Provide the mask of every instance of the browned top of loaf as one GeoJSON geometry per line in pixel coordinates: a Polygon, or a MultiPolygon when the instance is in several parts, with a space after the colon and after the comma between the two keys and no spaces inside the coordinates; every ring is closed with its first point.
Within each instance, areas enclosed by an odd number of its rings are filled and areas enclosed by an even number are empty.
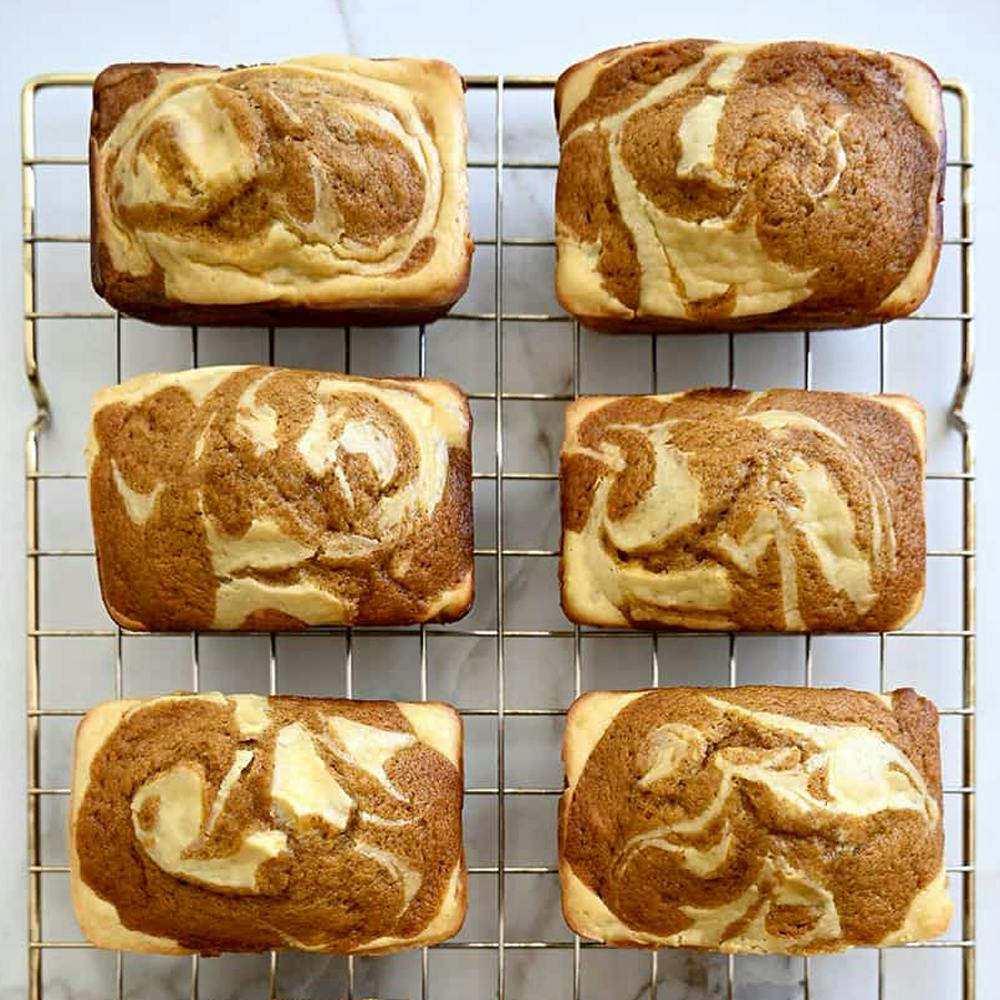
{"type": "Polygon", "coordinates": [[[651,691],[628,705],[613,720],[587,761],[561,826],[561,857],[628,927],[667,938],[693,923],[680,906],[716,909],[736,899],[755,883],[763,890],[761,900],[722,934],[722,942],[745,931],[781,880],[774,870],[791,870],[831,893],[840,919],[840,939],[808,939],[823,906],[769,905],[766,932],[785,940],[791,952],[800,938],[810,952],[838,949],[848,945],[875,945],[903,923],[915,895],[939,873],[942,862],[941,784],[937,716],[934,706],[908,688],[892,692],[890,708],[875,695],[845,690],[741,687],[733,689],[676,688],[651,691]],[[824,727],[867,727],[904,754],[925,783],[927,796],[937,807],[933,817],[915,809],[882,809],[861,816],[837,809],[827,785],[827,765],[812,774],[807,792],[831,810],[793,808],[772,790],[767,779],[799,772],[818,749],[812,738],[749,715],[726,712],[709,698],[763,713],[772,713],[824,727]],[[723,864],[703,878],[684,865],[680,851],[625,848],[637,836],[703,815],[720,791],[724,777],[719,761],[763,766],[759,780],[736,776],[717,816],[693,834],[662,834],[677,845],[704,848],[717,844],[728,828],[731,839],[723,864]],[[644,785],[639,782],[656,758],[656,733],[671,725],[696,729],[705,744],[679,756],[671,773],[644,785]]]}
{"type": "Polygon", "coordinates": [[[178,384],[162,387],[136,400],[110,401],[94,412],[90,497],[102,591],[110,612],[126,627],[152,631],[220,628],[289,629],[309,624],[414,622],[436,617],[459,618],[471,601],[472,537],[470,433],[467,404],[457,388],[429,382],[450,397],[464,432],[449,445],[443,425],[409,426],[394,406],[378,396],[380,386],[421,402],[420,380],[369,380],[327,373],[250,367],[219,371],[218,385],[200,402],[178,384]],[[348,603],[349,611],[340,619],[310,620],[306,601],[259,601],[243,620],[234,620],[220,599],[221,588],[241,579],[265,584],[277,598],[304,585],[348,603]],[[303,547],[298,557],[268,565],[266,544],[235,563],[219,562],[219,538],[240,541],[263,522],[271,522],[286,540],[303,547]],[[335,439],[352,422],[374,429],[395,454],[395,465],[381,471],[369,453],[337,449],[335,439]],[[425,496],[421,484],[420,438],[441,449],[446,463],[441,497],[425,496]],[[310,465],[299,446],[318,432],[325,466],[310,465]],[[383,511],[404,493],[413,498],[399,523],[390,523],[383,511]],[[273,440],[264,448],[253,435],[254,421],[273,419],[273,440]],[[124,495],[131,492],[147,499],[147,519],[131,515],[124,495]],[[318,385],[332,379],[359,391],[319,394],[318,385]],[[445,595],[465,584],[468,592],[448,601],[445,595]],[[344,538],[363,547],[345,550],[344,538]]]}
{"type": "MultiPolygon", "coordinates": [[[[298,943],[319,949],[349,951],[384,936],[410,938],[420,933],[436,915],[461,852],[462,775],[442,753],[419,741],[398,751],[386,764],[386,775],[400,797],[391,794],[367,772],[331,749],[325,717],[338,716],[385,730],[414,733],[395,703],[273,696],[267,699],[271,725],[251,743],[241,736],[230,705],[199,699],[158,701],[128,713],[92,759],[89,785],[74,823],[81,878],[100,897],[115,905],[121,923],[129,929],[177,941],[184,948],[199,952],[256,951],[298,943]],[[255,758],[231,791],[210,837],[198,849],[198,858],[226,858],[250,831],[274,828],[270,791],[275,739],[282,726],[302,722],[314,736],[314,747],[356,804],[347,829],[340,834],[320,824],[288,839],[288,849],[260,867],[254,892],[228,892],[176,878],[161,869],[138,844],[130,805],[137,791],[152,778],[180,763],[198,764],[204,771],[211,803],[239,748],[252,746],[255,758]],[[421,876],[420,888],[403,910],[403,887],[388,868],[356,850],[358,841],[390,853],[421,876]],[[402,821],[391,827],[368,817],[402,821]]],[[[140,824],[155,818],[139,816],[140,824]]]]}
{"type": "MultiPolygon", "coordinates": [[[[754,631],[875,631],[895,628],[915,612],[923,590],[925,567],[922,433],[885,397],[778,389],[761,392],[701,388],[672,396],[609,398],[602,406],[585,399],[568,410],[568,435],[561,462],[561,498],[564,535],[583,534],[604,552],[619,572],[638,567],[665,576],[722,568],[730,598],[724,602],[703,602],[687,587],[684,601],[655,605],[627,588],[606,595],[631,624],[740,629],[754,631]],[[656,433],[665,435],[662,446],[682,464],[699,496],[696,513],[683,507],[665,535],[624,552],[608,534],[644,501],[654,486],[657,467],[656,433]],[[830,531],[818,539],[836,557],[867,566],[867,587],[858,587],[858,576],[838,578],[821,560],[807,532],[812,516],[830,531]],[[831,518],[845,513],[813,508],[794,478],[806,466],[826,481],[815,483],[820,496],[835,496],[847,509],[846,539],[831,518]],[[599,500],[602,483],[607,488],[605,505],[599,500]],[[577,425],[576,411],[586,414],[577,425]]],[[[564,546],[563,577],[564,605],[569,616],[585,623],[591,620],[572,595],[587,588],[592,564],[569,559],[564,546]]],[[[660,499],[664,505],[679,504],[682,498],[676,489],[660,499]]],[[[920,408],[911,400],[903,400],[917,414],[920,408]]]]}
{"type": "MultiPolygon", "coordinates": [[[[708,82],[726,55],[711,56],[688,84],[632,113],[621,131],[619,147],[624,168],[631,174],[641,195],[671,217],[694,222],[736,214],[735,228],[753,227],[768,258],[801,271],[815,270],[808,283],[810,297],[793,308],[801,317],[871,313],[908,273],[936,220],[928,217],[930,194],[943,168],[943,149],[913,117],[901,95],[902,80],[887,56],[811,42],[786,42],[759,46],[748,53],[734,85],[728,91],[714,146],[715,164],[726,185],[706,174],[677,175],[681,144],[677,129],[685,114],[715,89],[708,82]],[[845,158],[834,197],[816,199],[840,168],[835,145],[823,139],[836,125],[845,158]],[[791,116],[796,106],[802,114],[798,125],[791,116]]],[[[629,309],[638,309],[641,270],[632,233],[617,201],[602,119],[627,110],[667,77],[698,65],[714,42],[690,39],[606,52],[610,64],[598,72],[589,93],[562,124],[556,211],[558,223],[579,239],[599,247],[598,269],[604,289],[629,309]]],[[[704,323],[726,320],[734,308],[735,296],[728,294],[688,303],[689,319],[704,323]]],[[[566,80],[574,67],[561,78],[556,97],[558,118],[566,80]]],[[[684,287],[675,273],[672,279],[684,298],[684,287]]]]}
{"type": "MultiPolygon", "coordinates": [[[[324,242],[329,227],[342,227],[338,240],[378,260],[379,246],[394,238],[405,240],[420,218],[429,182],[425,166],[390,127],[380,127],[366,114],[352,113],[348,100],[368,109],[378,101],[371,93],[346,81],[325,79],[303,67],[284,65],[227,69],[196,64],[138,63],[109,66],[95,81],[91,125],[91,196],[108,200],[107,214],[122,231],[161,234],[199,247],[223,248],[261,241],[276,220],[302,241],[324,242]],[[256,163],[252,178],[205,184],[186,158],[174,123],[165,119],[144,127],[137,144],[126,151],[108,140],[125,114],[151,96],[164,82],[205,71],[216,75],[207,85],[214,104],[221,109],[256,163]],[[173,201],[123,199],[119,157],[127,155],[153,162],[158,180],[166,189],[194,196],[173,201]]],[[[93,205],[93,271],[96,289],[116,305],[169,305],[173,301],[165,289],[163,268],[154,260],[148,273],[116,268],[102,231],[105,215],[93,205]]],[[[433,258],[438,237],[430,233],[414,243],[408,256],[385,278],[406,277],[419,271],[433,258]]],[[[435,120],[418,92],[412,96],[431,142],[435,139],[435,120]]],[[[428,72],[445,78],[454,71],[445,64],[427,61],[428,72]]]]}
{"type": "MultiPolygon", "coordinates": [[[[372,247],[415,221],[423,201],[424,178],[411,153],[392,134],[358,121],[330,122],[328,112],[315,98],[315,77],[287,72],[271,74],[228,72],[213,84],[213,94],[245,141],[257,147],[268,165],[251,186],[239,191],[223,191],[194,211],[183,211],[157,203],[118,209],[123,223],[148,230],[180,234],[190,230],[192,236],[218,242],[264,233],[275,216],[286,215],[305,224],[314,217],[316,188],[310,162],[314,156],[337,188],[337,204],[350,238],[372,247]]],[[[95,87],[94,130],[99,146],[126,110],[152,92],[162,69],[207,68],[145,64],[123,72],[120,78],[99,78],[95,87]]],[[[181,187],[190,183],[183,158],[178,152],[173,131],[165,128],[151,129],[142,141],[153,151],[163,178],[181,187]]],[[[103,164],[109,172],[113,163],[103,164]]]]}

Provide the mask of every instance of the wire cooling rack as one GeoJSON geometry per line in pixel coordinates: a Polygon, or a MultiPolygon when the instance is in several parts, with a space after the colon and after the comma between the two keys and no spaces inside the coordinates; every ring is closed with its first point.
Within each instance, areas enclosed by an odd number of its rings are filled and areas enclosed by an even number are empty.
{"type": "Polygon", "coordinates": [[[920,314],[887,326],[852,332],[615,338],[582,332],[552,300],[551,202],[556,162],[549,78],[468,78],[473,226],[477,249],[471,290],[455,312],[428,329],[314,331],[155,329],[106,309],[88,288],[85,143],[90,75],[46,75],[28,82],[23,94],[24,327],[27,375],[38,409],[26,440],[27,620],[28,993],[31,999],[291,997],[525,998],[821,997],[973,997],[975,993],[974,799],[975,793],[974,446],[962,409],[972,374],[972,170],[969,96],[958,82],[944,85],[954,151],[948,163],[946,240],[935,291],[920,314]],[[913,682],[942,707],[949,878],[958,905],[952,927],[943,940],[897,949],[806,959],[612,951],[574,938],[559,919],[554,815],[562,784],[558,745],[567,702],[586,688],[754,682],[890,687],[913,682]],[[69,906],[65,825],[72,731],[87,707],[103,698],[207,687],[271,692],[446,699],[459,705],[467,730],[466,841],[470,864],[470,916],[460,936],[434,949],[373,959],[283,954],[173,959],[97,952],[81,939],[69,906]],[[251,360],[377,374],[415,373],[453,377],[469,390],[477,425],[474,447],[478,600],[470,617],[457,625],[399,629],[315,629],[297,636],[131,635],[115,627],[99,604],[80,447],[90,394],[102,384],[146,369],[251,360]],[[752,387],[785,383],[821,388],[912,391],[928,405],[930,436],[928,601],[923,614],[902,632],[867,636],[770,637],[640,633],[574,628],[559,614],[555,578],[558,550],[557,471],[562,407],[582,392],[644,392],[724,383],[752,387]]]}

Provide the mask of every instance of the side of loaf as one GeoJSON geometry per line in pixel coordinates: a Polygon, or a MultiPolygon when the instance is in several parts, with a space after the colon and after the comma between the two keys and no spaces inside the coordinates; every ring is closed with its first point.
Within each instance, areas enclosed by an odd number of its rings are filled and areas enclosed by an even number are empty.
{"type": "Polygon", "coordinates": [[[152,631],[203,629],[283,630],[337,624],[403,624],[460,618],[469,608],[473,594],[471,418],[466,398],[452,383],[420,379],[374,379],[289,369],[237,366],[145,375],[100,392],[94,400],[87,455],[91,509],[102,594],[111,616],[126,629],[152,631]]]}
{"type": "Polygon", "coordinates": [[[70,813],[70,866],[74,907],[86,937],[101,948],[173,954],[293,948],[340,953],[381,952],[436,943],[458,932],[466,910],[466,876],[462,843],[462,727],[457,713],[447,705],[212,693],[104,703],[88,712],[77,732],[70,813]]]}
{"type": "Polygon", "coordinates": [[[929,939],[945,931],[953,911],[945,880],[938,716],[933,705],[907,688],[880,695],[837,689],[742,687],[731,689],[687,688],[587,693],[569,709],[564,746],[567,785],[560,807],[560,871],[565,919],[578,934],[619,946],[704,948],[730,952],[816,954],[860,946],[883,946],[929,939]]]}
{"type": "Polygon", "coordinates": [[[563,611],[576,623],[604,626],[756,631],[884,631],[898,628],[920,609],[925,579],[924,413],[911,398],[774,389],[763,392],[701,388],[662,397],[584,397],[569,406],[561,458],[562,552],[560,573],[563,611]]]}
{"type": "Polygon", "coordinates": [[[561,152],[556,196],[557,292],[562,305],[590,327],[613,331],[675,331],[851,327],[884,321],[913,312],[928,294],[941,247],[945,136],[939,80],[928,66],[910,57],[816,42],[740,44],[690,39],[647,43],[608,51],[565,70],[555,89],[561,152]]]}
{"type": "Polygon", "coordinates": [[[139,63],[110,66],[95,80],[90,142],[92,271],[95,289],[114,307],[151,321],[176,324],[319,325],[427,322],[446,312],[467,288],[473,247],[469,234],[464,85],[454,67],[440,61],[412,59],[369,60],[346,56],[318,56],[236,69],[183,64],[139,63]]]}

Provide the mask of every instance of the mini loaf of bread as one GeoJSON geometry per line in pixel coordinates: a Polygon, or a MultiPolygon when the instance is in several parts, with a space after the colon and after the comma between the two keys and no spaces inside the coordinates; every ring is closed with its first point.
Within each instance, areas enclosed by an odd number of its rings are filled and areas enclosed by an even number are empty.
{"type": "Polygon", "coordinates": [[[109,702],[90,710],[77,731],[70,815],[69,853],[73,900],[79,922],[88,939],[102,948],[175,954],[292,948],[343,953],[388,951],[436,943],[458,932],[466,910],[466,883],[461,828],[463,785],[461,721],[447,705],[211,693],[109,702]]]}
{"type": "Polygon", "coordinates": [[[560,809],[560,871],[565,919],[578,934],[620,946],[705,948],[731,952],[811,954],[929,939],[946,930],[952,911],[944,870],[940,759],[936,709],[908,688],[883,696],[845,690],[750,687],[730,689],[683,688],[621,693],[592,692],[577,700],[568,713],[564,749],[567,783],[560,809]]]}
{"type": "Polygon", "coordinates": [[[945,141],[939,84],[934,72],[914,58],[812,42],[737,44],[690,40],[647,43],[608,51],[567,69],[557,82],[556,107],[561,149],[556,198],[557,294],[564,307],[592,327],[613,331],[724,330],[863,325],[910,314],[927,296],[940,251],[945,141]]]}
{"type": "Polygon", "coordinates": [[[706,388],[667,396],[582,398],[568,407],[561,464],[562,544],[561,578],[563,611],[575,622],[591,625],[763,631],[878,631],[896,629],[919,610],[924,590],[925,540],[923,495],[925,415],[917,403],[904,396],[872,396],[776,389],[762,392],[706,388]]]}
{"type": "Polygon", "coordinates": [[[225,70],[211,66],[141,63],[110,66],[95,81],[90,147],[93,281],[97,292],[116,308],[154,322],[277,325],[425,322],[445,312],[466,290],[471,260],[466,167],[466,125],[463,83],[455,69],[442,61],[409,59],[369,60],[344,56],[315,56],[282,63],[225,70]]]}
{"type": "Polygon", "coordinates": [[[208,368],[142,376],[100,392],[95,398],[87,452],[91,507],[101,588],[109,613],[124,628],[153,631],[201,629],[282,630],[333,624],[404,624],[462,617],[474,596],[470,437],[471,420],[466,397],[451,383],[419,379],[369,379],[326,373],[249,366],[208,368]]]}

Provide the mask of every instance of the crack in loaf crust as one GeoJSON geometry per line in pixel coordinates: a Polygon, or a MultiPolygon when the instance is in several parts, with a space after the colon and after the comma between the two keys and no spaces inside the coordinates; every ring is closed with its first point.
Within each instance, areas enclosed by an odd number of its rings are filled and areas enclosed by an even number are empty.
{"type": "Polygon", "coordinates": [[[755,631],[880,631],[896,629],[917,612],[923,599],[925,564],[924,475],[924,412],[906,396],[872,396],[776,389],[763,392],[705,388],[667,396],[584,398],[568,406],[561,461],[562,551],[560,570],[563,609],[572,621],[591,625],[755,631]]]}
{"type": "Polygon", "coordinates": [[[590,326],[615,331],[778,329],[865,325],[911,313],[927,296],[940,251],[945,145],[939,82],[931,69],[914,58],[812,42],[736,44],[691,39],[637,45],[607,52],[565,70],[555,89],[561,152],[556,195],[557,291],[561,305],[590,326]]]}
{"type": "Polygon", "coordinates": [[[469,609],[473,594],[471,417],[465,395],[451,383],[421,379],[368,379],[328,373],[249,366],[144,375],[99,393],[95,399],[87,451],[91,508],[102,593],[111,616],[125,628],[155,631],[201,629],[283,630],[329,624],[402,624],[459,618],[469,609]]]}
{"type": "Polygon", "coordinates": [[[560,870],[565,918],[578,934],[624,946],[713,948],[721,951],[809,954],[927,939],[945,931],[953,911],[945,882],[938,718],[933,704],[906,688],[884,696],[845,690],[745,687],[733,689],[684,688],[584,695],[569,711],[564,748],[568,784],[560,808],[560,870]]]}
{"type": "Polygon", "coordinates": [[[466,289],[471,263],[465,154],[466,134],[463,82],[451,65],[432,60],[316,56],[275,64],[232,69],[184,64],[142,63],[110,66],[95,81],[90,143],[92,268],[95,289],[114,307],[155,322],[280,325],[426,322],[446,312],[466,289]]]}
{"type": "Polygon", "coordinates": [[[385,951],[437,942],[457,933],[465,914],[466,878],[462,846],[462,735],[460,718],[451,706],[277,696],[204,694],[106,703],[90,711],[78,729],[71,806],[70,851],[74,904],[84,932],[97,946],[164,953],[250,951],[289,947],[334,952],[385,951]]]}

